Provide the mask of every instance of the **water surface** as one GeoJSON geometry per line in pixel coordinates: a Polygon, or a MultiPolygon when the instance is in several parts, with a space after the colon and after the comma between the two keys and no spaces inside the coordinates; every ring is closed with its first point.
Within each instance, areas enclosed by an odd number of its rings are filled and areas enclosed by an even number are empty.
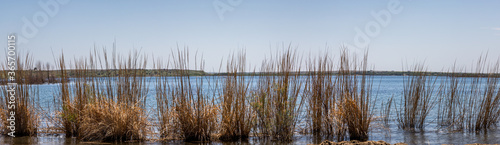
{"type": "MultiPolygon", "coordinates": [[[[383,140],[390,143],[404,142],[410,144],[455,144],[478,143],[500,143],[500,130],[496,129],[492,129],[486,133],[473,133],[451,132],[439,128],[436,122],[437,114],[437,106],[432,109],[426,121],[426,126],[424,131],[413,132],[403,131],[397,127],[396,117],[396,112],[395,108],[399,106],[404,84],[406,77],[402,76],[373,76],[373,96],[372,100],[375,104],[374,116],[380,116],[379,110],[381,103],[394,96],[394,103],[391,112],[390,121],[388,125],[383,125],[382,121],[376,120],[372,123],[369,140],[383,140]]],[[[22,137],[16,138],[4,137],[0,138],[0,144],[67,144],[90,144],[87,142],[79,142],[74,138],[66,138],[62,135],[39,135],[39,137],[22,137]]],[[[39,95],[37,99],[41,106],[39,108],[45,112],[45,115],[54,115],[54,97],[59,91],[59,84],[42,84],[37,86],[39,95]]],[[[152,77],[147,77],[148,94],[146,99],[148,112],[151,122],[156,123],[155,110],[156,106],[155,93],[155,82],[156,78],[152,77]]],[[[334,140],[333,138],[320,138],[307,135],[296,134],[295,141],[290,144],[300,144],[319,143],[325,139],[334,140]]],[[[256,138],[251,138],[247,141],[234,143],[222,142],[212,142],[215,144],[253,144],[272,143],[272,141],[264,140],[256,138]]],[[[221,81],[225,77],[192,77],[192,83],[196,83],[196,78],[204,78],[212,81],[209,82],[221,81]]],[[[437,77],[435,87],[436,93],[440,83],[447,77],[437,77]]],[[[118,143],[121,144],[162,144],[155,142],[144,142],[142,143],[118,143]]],[[[42,120],[41,126],[43,127],[52,125],[50,121],[42,120]]],[[[251,79],[248,76],[251,85],[257,85],[257,77],[251,79]]],[[[182,142],[174,141],[165,144],[186,144],[182,142]]],[[[214,87],[209,83],[205,82],[203,87],[214,87]]],[[[167,78],[166,81],[175,81],[171,78],[167,78]]],[[[305,80],[305,77],[300,78],[305,80]]],[[[206,89],[213,91],[213,89],[206,89]]]]}

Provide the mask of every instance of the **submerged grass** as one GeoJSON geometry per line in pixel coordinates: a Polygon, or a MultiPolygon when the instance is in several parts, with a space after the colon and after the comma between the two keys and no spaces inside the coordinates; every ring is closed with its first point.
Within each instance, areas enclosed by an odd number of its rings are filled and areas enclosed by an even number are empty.
{"type": "MultiPolygon", "coordinates": [[[[460,77],[453,75],[448,77],[445,83],[440,86],[444,89],[440,94],[440,103],[438,120],[441,126],[450,131],[473,132],[488,131],[489,128],[495,127],[500,119],[500,93],[499,95],[500,88],[498,85],[499,78],[495,75],[499,73],[499,62],[488,65],[487,67],[486,62],[486,57],[481,56],[476,64],[475,73],[480,74],[486,74],[486,77],[478,77],[470,78],[460,77]]],[[[454,66],[453,71],[455,72],[454,66]]]]}
{"type": "Polygon", "coordinates": [[[381,109],[382,107],[381,114],[383,119],[382,119],[384,123],[385,126],[388,126],[389,124],[391,112],[392,104],[393,104],[393,100],[394,96],[392,96],[387,102],[383,103],[381,109]]]}
{"type": "Polygon", "coordinates": [[[466,78],[460,77],[456,75],[457,71],[454,64],[451,70],[452,71],[451,76],[446,77],[446,79],[440,83],[440,89],[439,94],[438,117],[438,122],[441,126],[453,131],[463,131],[464,127],[465,115],[466,111],[462,109],[471,104],[466,103],[467,99],[466,98],[467,94],[466,87],[466,78]]]}
{"type": "Polygon", "coordinates": [[[470,84],[470,88],[466,90],[470,91],[470,93],[466,98],[470,105],[463,108],[468,111],[465,114],[464,128],[467,128],[468,131],[475,132],[486,131],[492,127],[495,127],[500,119],[500,88],[498,85],[500,79],[494,75],[499,73],[499,61],[490,65],[491,66],[486,66],[486,57],[480,57],[476,67],[476,73],[483,73],[486,68],[488,78],[482,78],[473,78],[470,84]]]}
{"type": "Polygon", "coordinates": [[[431,77],[427,75],[423,65],[415,65],[413,68],[414,75],[407,77],[403,87],[403,95],[401,99],[401,103],[398,112],[398,127],[404,130],[414,131],[417,129],[421,130],[424,129],[425,122],[428,115],[435,104],[435,93],[434,89],[436,78],[432,79],[431,77]]]}

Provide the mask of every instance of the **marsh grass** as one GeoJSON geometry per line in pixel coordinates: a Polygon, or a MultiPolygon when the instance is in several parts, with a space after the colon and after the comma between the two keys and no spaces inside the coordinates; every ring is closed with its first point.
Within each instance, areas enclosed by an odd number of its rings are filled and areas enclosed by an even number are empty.
{"type": "Polygon", "coordinates": [[[432,77],[427,75],[423,65],[416,64],[412,69],[415,75],[407,76],[404,82],[402,98],[401,99],[401,103],[397,109],[398,114],[397,118],[398,122],[398,127],[404,130],[412,131],[416,131],[416,129],[423,130],[428,115],[436,103],[435,93],[435,89],[436,77],[432,77]]]}
{"type": "MultiPolygon", "coordinates": [[[[13,86],[6,85],[2,86],[2,95],[0,99],[1,106],[0,110],[1,124],[3,128],[2,131],[3,134],[8,135],[12,131],[10,126],[14,126],[15,133],[14,131],[13,135],[17,137],[26,136],[33,136],[37,134],[38,128],[39,119],[39,115],[36,110],[35,105],[35,101],[38,96],[38,87],[29,82],[33,81],[31,76],[32,74],[33,60],[29,52],[25,57],[17,56],[15,62],[17,66],[15,70],[15,81],[9,83],[17,83],[13,86]],[[11,119],[11,116],[15,117],[15,124],[11,124],[11,122],[7,119],[11,119]],[[15,98],[14,100],[10,99],[12,94],[15,98]],[[14,115],[10,114],[14,112],[14,115]]],[[[4,75],[8,76],[7,71],[2,71],[7,74],[4,75]]],[[[7,70],[8,69],[4,66],[3,70],[7,70]]]]}
{"type": "Polygon", "coordinates": [[[75,73],[74,84],[68,84],[67,71],[64,55],[61,56],[58,62],[63,79],[60,85],[60,94],[53,100],[60,100],[59,104],[61,108],[59,109],[60,123],[67,137],[76,137],[80,140],[89,141],[119,141],[144,140],[150,131],[147,118],[147,114],[145,110],[145,102],[148,88],[145,83],[146,79],[137,70],[145,68],[147,58],[139,56],[137,51],[127,57],[122,57],[114,52],[109,60],[106,50],[102,51],[102,55],[95,49],[87,58],[75,59],[72,73],[75,73]],[[119,72],[117,76],[113,78],[107,78],[97,77],[89,72],[97,69],[115,69],[119,72]]]}
{"type": "Polygon", "coordinates": [[[499,60],[495,63],[490,64],[487,67],[486,61],[486,57],[480,57],[476,67],[476,73],[482,73],[487,70],[487,77],[483,78],[477,77],[472,79],[470,83],[470,88],[466,91],[470,91],[468,96],[466,98],[468,102],[469,106],[464,106],[464,110],[466,110],[465,116],[464,127],[469,131],[474,132],[487,131],[491,128],[496,126],[500,118],[500,88],[498,85],[499,78],[495,75],[499,73],[499,60]]]}
{"type": "Polygon", "coordinates": [[[380,113],[381,113],[383,123],[386,128],[388,127],[390,119],[392,104],[393,104],[393,100],[394,96],[391,97],[391,98],[386,101],[388,102],[382,103],[381,109],[382,108],[380,113]]]}
{"type": "MultiPolygon", "coordinates": [[[[181,133],[180,131],[179,124],[173,105],[173,98],[168,90],[170,89],[170,83],[167,76],[158,75],[156,78],[156,84],[155,88],[156,92],[157,114],[160,139],[167,140],[182,139],[181,133]]],[[[168,68],[170,62],[167,62],[165,66],[162,59],[158,59],[154,65],[157,69],[161,69],[168,68]]]]}
{"type": "Polygon", "coordinates": [[[470,104],[466,103],[467,89],[466,82],[467,82],[466,78],[460,77],[456,74],[461,71],[456,69],[455,64],[451,70],[451,75],[447,77],[441,82],[439,92],[439,99],[438,112],[437,117],[439,125],[449,130],[454,131],[462,131],[464,128],[463,124],[465,117],[466,111],[462,109],[470,104]]]}
{"type": "Polygon", "coordinates": [[[337,140],[344,140],[347,135],[346,129],[350,140],[359,140],[364,141],[368,140],[368,133],[373,116],[373,112],[372,112],[374,104],[371,100],[372,98],[372,91],[373,79],[366,75],[367,69],[367,53],[365,53],[361,62],[358,62],[354,54],[350,60],[350,55],[348,49],[343,49],[341,52],[339,70],[336,79],[337,84],[336,87],[338,99],[337,104],[338,111],[337,112],[337,120],[341,122],[337,127],[337,140]],[[360,75],[356,74],[358,72],[362,73],[360,75]]]}
{"type": "Polygon", "coordinates": [[[283,141],[285,142],[292,141],[298,121],[302,115],[301,110],[305,100],[302,96],[304,92],[301,91],[307,82],[300,80],[299,76],[300,70],[300,61],[295,53],[290,46],[282,52],[278,52],[276,58],[271,58],[263,61],[261,70],[263,73],[259,77],[257,90],[253,93],[252,106],[256,111],[258,119],[257,124],[257,129],[262,136],[270,136],[274,140],[283,141]],[[266,73],[277,73],[277,75],[266,75],[266,73]]]}
{"type": "MultiPolygon", "coordinates": [[[[497,124],[500,118],[500,97],[499,93],[500,89],[498,79],[499,63],[492,63],[486,64],[486,56],[481,56],[479,59],[473,72],[484,76],[486,77],[477,77],[467,78],[454,75],[447,77],[446,81],[440,86],[444,89],[440,93],[440,103],[438,120],[441,126],[450,131],[471,132],[479,132],[483,131],[486,132],[497,124]]],[[[453,71],[455,72],[454,66],[453,71]]]]}
{"type": "Polygon", "coordinates": [[[333,70],[333,62],[327,52],[325,55],[317,58],[313,58],[309,60],[307,64],[309,69],[308,82],[307,99],[308,105],[307,112],[308,110],[308,115],[311,119],[311,131],[313,135],[320,135],[333,136],[335,131],[335,118],[334,114],[335,110],[335,101],[336,101],[334,88],[335,84],[333,70]]]}
{"type": "MultiPolygon", "coordinates": [[[[226,71],[216,76],[194,76],[190,69],[192,65],[188,49],[172,51],[173,56],[164,66],[160,59],[153,65],[158,69],[173,68],[175,76],[169,78],[161,73],[157,75],[155,90],[159,133],[162,140],[178,140],[204,142],[217,140],[228,141],[246,140],[253,134],[259,138],[269,137],[273,140],[284,142],[292,142],[302,120],[306,120],[305,124],[310,125],[309,132],[316,136],[335,137],[339,140],[368,140],[376,97],[372,94],[373,78],[367,75],[367,53],[359,60],[346,49],[341,50],[338,66],[329,55],[319,56],[306,62],[308,72],[301,72],[301,60],[299,55],[289,47],[262,61],[260,73],[248,73],[245,52],[230,55],[226,63],[226,71]]],[[[94,49],[88,57],[74,59],[71,63],[67,63],[62,53],[57,62],[61,79],[60,90],[53,100],[57,107],[57,115],[53,120],[68,137],[75,137],[82,141],[142,141],[148,139],[151,132],[146,105],[149,87],[143,70],[147,67],[147,57],[135,52],[125,56],[117,55],[114,51],[110,56],[105,50],[101,52],[94,49]],[[112,70],[113,77],[104,77],[95,70],[112,70]],[[72,83],[68,83],[70,74],[72,83]]],[[[477,132],[496,127],[500,117],[499,63],[485,65],[486,58],[481,57],[475,70],[477,74],[486,74],[470,78],[461,77],[453,67],[451,75],[444,80],[436,92],[435,88],[436,78],[429,76],[422,65],[414,65],[412,76],[405,76],[401,101],[396,108],[398,127],[405,130],[423,130],[429,114],[438,101],[438,124],[453,131],[464,131],[477,132]]],[[[40,113],[34,108],[38,90],[34,83],[44,81],[43,78],[51,75],[33,71],[33,61],[28,54],[25,58],[17,60],[16,80],[18,84],[16,89],[16,136],[37,135],[40,113]]],[[[4,135],[9,132],[5,118],[9,118],[7,86],[3,86],[0,113],[4,135]]],[[[384,124],[388,124],[394,100],[390,98],[381,108],[381,114],[384,124]]],[[[195,55],[194,70],[204,70],[204,62],[196,60],[200,57],[195,55]]]]}
{"type": "MultiPolygon", "coordinates": [[[[179,75],[174,77],[174,79],[168,87],[167,90],[169,97],[167,98],[172,98],[172,108],[175,114],[175,122],[177,122],[179,126],[179,131],[182,135],[182,138],[186,141],[210,141],[214,139],[214,134],[217,130],[219,125],[217,120],[219,110],[215,100],[216,90],[212,90],[218,86],[211,86],[210,79],[203,77],[191,77],[188,71],[190,66],[189,59],[189,52],[187,48],[182,51],[178,49],[176,52],[172,52],[173,56],[173,66],[180,71],[179,75]]],[[[195,59],[195,67],[201,70],[204,68],[203,60],[199,65],[195,59]]]]}
{"type": "Polygon", "coordinates": [[[253,110],[249,104],[250,90],[250,84],[253,78],[248,78],[242,75],[245,72],[246,62],[245,52],[240,52],[237,56],[233,55],[229,57],[226,68],[227,74],[223,83],[221,95],[220,94],[221,103],[220,107],[221,111],[220,139],[223,140],[230,141],[241,140],[239,139],[245,140],[249,138],[250,132],[254,126],[256,116],[253,110]]]}

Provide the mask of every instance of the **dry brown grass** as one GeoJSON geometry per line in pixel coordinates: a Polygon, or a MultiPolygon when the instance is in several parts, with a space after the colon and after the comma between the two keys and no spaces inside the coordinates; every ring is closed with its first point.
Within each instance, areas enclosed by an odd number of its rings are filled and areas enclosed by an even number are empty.
{"type": "Polygon", "coordinates": [[[296,126],[296,125],[302,114],[301,111],[305,99],[301,96],[303,92],[301,91],[307,82],[302,81],[299,77],[300,69],[298,57],[295,52],[293,52],[290,47],[282,53],[278,53],[277,57],[266,60],[262,63],[261,74],[258,81],[258,89],[253,93],[252,106],[256,111],[258,117],[257,125],[257,129],[262,136],[271,136],[273,139],[281,141],[292,141],[296,126]],[[268,75],[265,73],[277,73],[277,75],[268,75]]]}
{"type": "Polygon", "coordinates": [[[470,105],[464,107],[467,111],[465,114],[464,128],[472,132],[487,131],[491,128],[496,126],[496,125],[500,119],[500,88],[498,85],[500,79],[494,75],[499,73],[499,60],[495,63],[489,64],[489,66],[486,66],[486,57],[480,57],[476,67],[476,73],[483,73],[484,71],[488,74],[486,78],[481,78],[479,77],[473,78],[470,84],[470,89],[466,89],[469,91],[470,95],[466,97],[470,105]]]}
{"type": "Polygon", "coordinates": [[[67,83],[66,65],[63,54],[59,60],[59,66],[63,78],[60,87],[60,94],[53,100],[60,100],[60,102],[56,101],[61,107],[59,111],[60,117],[59,122],[67,137],[75,136],[81,140],[90,141],[115,141],[144,140],[150,130],[148,126],[147,114],[145,110],[145,101],[148,88],[145,82],[145,78],[136,70],[145,69],[147,57],[140,57],[137,52],[124,58],[114,53],[112,58],[108,61],[108,55],[104,49],[102,56],[96,49],[88,58],[82,59],[75,59],[74,64],[74,72],[76,77],[72,86],[67,83]],[[115,69],[119,71],[118,76],[111,78],[102,78],[94,76],[87,72],[97,69],[115,69]]]}
{"type": "MultiPolygon", "coordinates": [[[[217,120],[218,114],[218,107],[214,100],[215,100],[215,91],[211,91],[206,88],[217,88],[217,86],[210,86],[210,79],[203,77],[197,77],[193,78],[188,74],[189,64],[189,53],[186,48],[184,51],[177,50],[177,51],[173,57],[173,65],[175,68],[180,70],[180,75],[175,77],[173,82],[168,87],[167,91],[172,99],[172,106],[177,118],[175,118],[178,123],[180,131],[185,141],[208,141],[213,140],[214,134],[217,130],[219,125],[217,120]]],[[[196,67],[202,70],[205,63],[201,62],[198,66],[195,62],[196,67]]]]}
{"type": "Polygon", "coordinates": [[[308,107],[308,115],[311,119],[311,132],[315,135],[320,135],[333,136],[335,128],[335,117],[333,112],[335,111],[335,103],[336,99],[334,93],[335,83],[333,75],[333,62],[329,55],[325,54],[324,56],[320,56],[317,60],[315,59],[310,59],[308,63],[309,72],[308,81],[307,93],[308,107]]]}
{"type": "MultiPolygon", "coordinates": [[[[208,76],[190,76],[190,57],[187,49],[174,51],[173,60],[168,62],[166,68],[170,66],[179,71],[176,77],[157,76],[156,81],[156,96],[160,135],[160,139],[182,139],[186,141],[208,141],[219,140],[230,141],[247,139],[253,131],[258,137],[270,137],[274,140],[290,142],[297,131],[297,126],[306,112],[313,135],[335,137],[339,140],[367,140],[373,116],[372,78],[367,75],[367,54],[359,61],[345,49],[341,52],[338,72],[334,74],[334,64],[331,57],[326,55],[307,61],[308,76],[301,77],[301,61],[295,51],[289,48],[264,61],[255,87],[251,85],[253,77],[244,76],[246,64],[245,52],[230,56],[227,64],[224,79],[208,76]]],[[[66,63],[63,54],[58,61],[61,77],[60,92],[54,99],[58,106],[57,123],[68,137],[74,137],[86,141],[121,141],[146,140],[151,131],[146,108],[146,98],[148,91],[146,80],[138,70],[145,69],[147,58],[136,54],[127,56],[113,54],[111,59],[104,50],[102,55],[96,50],[86,58],[75,59],[71,65],[66,63]],[[117,70],[117,76],[110,78],[100,78],[94,72],[99,69],[117,70]],[[73,85],[68,82],[68,65],[72,69],[73,85]]],[[[484,78],[472,78],[470,82],[456,76],[450,76],[439,89],[440,101],[438,122],[442,125],[455,130],[484,131],[496,126],[500,118],[500,89],[496,75],[499,71],[499,63],[486,67],[485,59],[481,58],[476,69],[476,73],[483,73],[486,68],[488,75],[484,78]]],[[[406,130],[423,129],[428,115],[434,105],[434,79],[428,76],[422,65],[416,65],[413,69],[415,75],[405,78],[402,102],[397,109],[399,127],[406,130]]],[[[39,82],[41,78],[32,71],[32,59],[27,55],[24,63],[18,62],[19,69],[16,73],[19,81],[16,90],[18,96],[16,105],[16,136],[36,135],[38,126],[38,115],[34,108],[34,99],[37,95],[37,88],[25,82],[39,82]]],[[[0,118],[8,118],[8,99],[7,88],[2,88],[0,118]]],[[[392,97],[381,113],[384,118],[384,122],[388,122],[392,101],[392,97]]],[[[204,62],[195,60],[195,69],[203,70],[204,62]]],[[[157,62],[158,69],[165,69],[161,62],[157,62]]],[[[7,126],[8,121],[2,120],[3,127],[7,126]]]]}
{"type": "Polygon", "coordinates": [[[441,126],[453,131],[462,131],[464,126],[463,127],[464,116],[466,112],[461,108],[469,105],[464,101],[467,101],[465,97],[467,96],[466,85],[466,78],[461,78],[455,74],[461,71],[459,70],[457,71],[454,64],[451,70],[451,76],[446,77],[446,79],[441,82],[439,94],[438,117],[438,122],[441,126]]]}
{"type": "Polygon", "coordinates": [[[117,103],[111,100],[101,99],[95,99],[91,103],[86,105],[82,111],[82,115],[81,118],[83,119],[79,129],[80,133],[79,139],[83,140],[96,141],[118,141],[141,140],[145,140],[147,132],[148,124],[145,122],[148,122],[145,112],[143,108],[133,105],[131,106],[124,103],[117,103]]]}
{"type": "MultiPolygon", "coordinates": [[[[159,121],[158,125],[159,129],[160,139],[165,140],[181,139],[181,134],[177,117],[173,105],[173,98],[169,92],[170,86],[169,88],[170,83],[168,80],[169,78],[165,76],[156,76],[156,87],[155,85],[156,92],[157,115],[159,121]]],[[[157,69],[161,69],[168,68],[168,62],[163,66],[163,62],[160,58],[154,65],[157,69]]]]}
{"type": "Polygon", "coordinates": [[[476,74],[486,74],[485,77],[477,77],[469,78],[454,76],[449,76],[444,84],[442,84],[443,91],[440,92],[440,100],[439,115],[438,119],[441,125],[447,129],[453,131],[461,131],[474,132],[487,131],[496,125],[500,119],[500,88],[498,85],[499,78],[494,75],[499,73],[499,63],[494,63],[486,64],[486,57],[481,56],[478,61],[474,70],[476,74]]]}
{"type": "Polygon", "coordinates": [[[227,62],[226,70],[227,74],[223,83],[222,92],[220,96],[221,102],[221,112],[220,139],[232,141],[242,139],[248,139],[250,132],[254,126],[254,123],[256,116],[253,110],[249,104],[248,106],[250,94],[249,96],[250,83],[252,78],[246,79],[248,78],[241,73],[245,73],[246,61],[245,53],[242,52],[236,56],[230,56],[230,58],[227,62]]]}
{"type": "MultiPolygon", "coordinates": [[[[0,101],[1,105],[0,110],[1,124],[3,128],[2,133],[6,135],[12,131],[10,126],[12,125],[16,128],[14,134],[16,137],[23,136],[32,136],[37,134],[38,125],[39,121],[39,115],[36,111],[35,106],[35,100],[38,95],[38,87],[27,82],[34,81],[31,76],[33,64],[32,65],[33,60],[29,52],[25,57],[17,56],[15,62],[17,66],[15,73],[15,81],[9,83],[18,83],[13,87],[8,85],[2,86],[0,101]],[[8,120],[11,116],[15,117],[15,123],[14,125],[8,120]],[[11,100],[11,96],[13,92],[15,100],[11,100]],[[13,103],[8,103],[11,101],[16,101],[13,103]],[[16,114],[11,115],[11,112],[16,114]],[[8,90],[15,90],[13,91],[6,91],[8,90]]],[[[3,67],[3,70],[8,70],[4,67],[3,67]]],[[[7,73],[7,71],[2,72],[7,73]]]]}
{"type": "Polygon", "coordinates": [[[398,127],[405,130],[414,131],[418,129],[422,130],[424,127],[426,119],[431,110],[434,106],[436,102],[434,97],[435,93],[434,89],[436,78],[432,79],[431,76],[427,75],[423,65],[415,65],[412,70],[416,75],[408,76],[404,84],[403,95],[401,101],[398,114],[398,127]]]}
{"type": "Polygon", "coordinates": [[[358,63],[355,55],[349,60],[350,53],[344,48],[341,53],[339,71],[336,79],[337,83],[336,89],[338,98],[337,105],[338,110],[337,117],[341,124],[337,128],[338,140],[343,140],[345,133],[345,129],[347,129],[350,140],[357,140],[366,141],[368,138],[368,133],[371,121],[373,120],[372,110],[374,103],[371,102],[372,96],[372,89],[373,79],[366,76],[367,68],[367,54],[366,52],[361,63],[358,63]],[[361,72],[361,74],[357,76],[356,72],[361,72]]]}

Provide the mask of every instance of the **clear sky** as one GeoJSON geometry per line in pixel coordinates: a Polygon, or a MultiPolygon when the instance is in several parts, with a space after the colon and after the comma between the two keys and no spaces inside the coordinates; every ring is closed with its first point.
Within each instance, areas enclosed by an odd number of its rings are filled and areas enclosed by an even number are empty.
{"type": "MultiPolygon", "coordinates": [[[[369,47],[369,62],[377,70],[402,70],[402,62],[425,62],[431,71],[440,71],[450,67],[456,61],[459,66],[471,66],[481,54],[488,53],[490,61],[496,61],[500,55],[500,1],[496,0],[473,1],[429,0],[412,0],[391,1],[387,0],[337,1],[327,0],[314,2],[301,0],[274,1],[258,0],[194,0],[190,1],[170,0],[123,1],[113,0],[88,0],[84,1],[68,0],[34,0],[30,1],[2,0],[0,7],[0,34],[4,36],[0,43],[5,50],[7,46],[7,34],[18,33],[18,50],[34,54],[35,59],[53,63],[52,50],[57,56],[62,51],[69,57],[87,56],[93,46],[111,48],[115,38],[118,51],[125,53],[133,49],[141,49],[143,53],[157,57],[168,57],[172,48],[188,46],[191,52],[197,51],[205,56],[206,71],[218,70],[221,59],[242,48],[246,49],[248,61],[251,65],[260,64],[264,57],[269,55],[270,50],[277,50],[279,43],[292,44],[300,54],[306,55],[329,51],[338,56],[340,46],[345,45],[357,53],[369,47]]],[[[0,57],[5,58],[5,51],[1,51],[0,57]]]]}

